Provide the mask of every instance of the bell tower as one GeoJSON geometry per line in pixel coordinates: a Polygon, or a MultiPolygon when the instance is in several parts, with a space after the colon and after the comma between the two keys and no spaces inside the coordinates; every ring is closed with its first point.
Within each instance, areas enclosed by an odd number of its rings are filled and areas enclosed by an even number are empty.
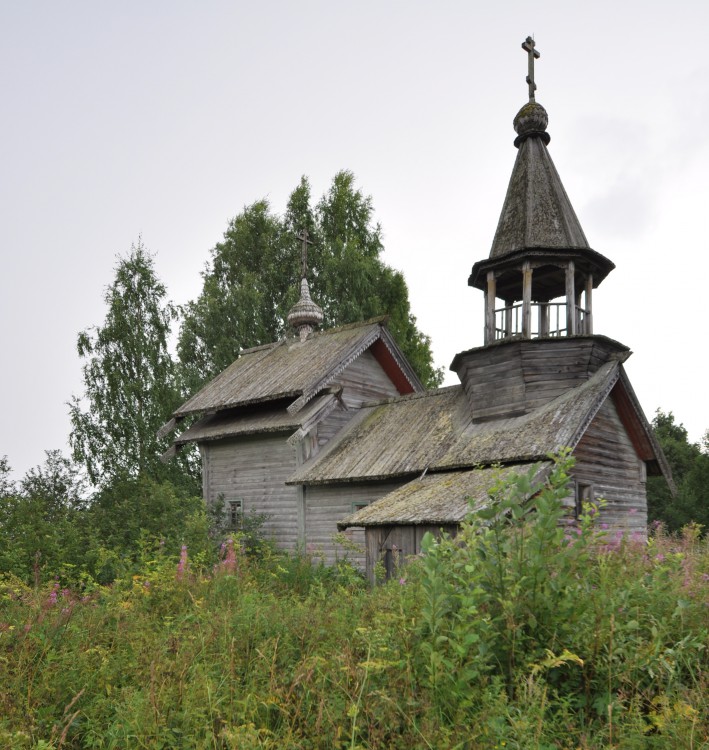
{"type": "Polygon", "coordinates": [[[487,419],[521,415],[586,379],[612,356],[629,356],[628,348],[593,332],[593,291],[616,266],[608,259],[590,247],[547,148],[550,141],[547,112],[535,99],[534,61],[541,56],[530,36],[521,45],[527,54],[529,99],[514,117],[513,125],[517,135],[513,143],[518,151],[489,257],[474,264],[467,283],[484,292],[485,317],[484,346],[456,355],[451,368],[457,372],[472,403],[474,418],[487,419]]]}
{"type": "Polygon", "coordinates": [[[513,123],[517,136],[514,142],[518,152],[489,257],[474,264],[468,283],[485,293],[485,344],[516,338],[525,338],[586,335],[593,334],[592,291],[615,266],[611,261],[591,249],[547,149],[550,140],[547,111],[535,100],[534,61],[540,56],[532,39],[528,37],[522,45],[529,57],[529,100],[515,116],[513,123]]]}

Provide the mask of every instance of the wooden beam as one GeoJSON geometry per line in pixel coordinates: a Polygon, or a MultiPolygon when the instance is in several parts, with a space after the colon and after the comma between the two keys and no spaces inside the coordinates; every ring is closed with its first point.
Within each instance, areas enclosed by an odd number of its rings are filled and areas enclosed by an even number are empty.
{"type": "Polygon", "coordinates": [[[549,334],[549,306],[547,302],[541,302],[539,305],[539,337],[547,337],[549,334]]]}
{"type": "Polygon", "coordinates": [[[593,277],[591,273],[589,273],[586,279],[585,300],[585,307],[586,311],[585,320],[585,328],[584,332],[587,336],[593,334],[592,296],[593,284],[593,277]]]}
{"type": "Polygon", "coordinates": [[[566,278],[567,328],[567,335],[571,336],[576,334],[576,311],[575,288],[575,263],[570,259],[566,268],[566,278]]]}
{"type": "Polygon", "coordinates": [[[496,289],[496,281],[494,271],[488,271],[487,276],[487,288],[485,292],[486,310],[485,319],[486,323],[485,334],[485,344],[489,344],[495,342],[495,311],[496,289]]]}
{"type": "Polygon", "coordinates": [[[532,284],[532,276],[533,272],[529,261],[525,261],[522,266],[523,280],[522,321],[522,336],[525,338],[531,338],[531,306],[532,284]]]}

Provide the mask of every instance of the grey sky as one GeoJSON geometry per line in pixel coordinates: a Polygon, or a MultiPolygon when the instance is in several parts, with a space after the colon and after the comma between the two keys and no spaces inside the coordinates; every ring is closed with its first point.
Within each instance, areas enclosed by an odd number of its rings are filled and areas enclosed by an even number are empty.
{"type": "Polygon", "coordinates": [[[657,407],[673,411],[696,441],[709,426],[706,374],[708,243],[709,2],[649,2],[388,2],[381,0],[290,2],[45,2],[0,0],[0,80],[4,106],[0,127],[0,319],[2,338],[0,449],[19,474],[42,460],[44,449],[65,448],[69,426],[65,401],[82,390],[75,334],[103,320],[103,289],[111,281],[116,253],[126,253],[139,234],[157,257],[157,269],[173,300],[182,304],[198,294],[207,253],[243,206],[265,196],[279,212],[302,174],[307,174],[318,197],[339,169],[351,169],[373,202],[384,231],[387,263],[405,273],[419,327],[433,338],[436,363],[447,368],[455,352],[482,344],[483,296],[466,285],[472,263],[488,255],[515,155],[511,118],[526,100],[524,36],[534,34],[542,57],[537,63],[538,100],[549,112],[550,151],[592,247],[618,265],[594,296],[595,330],[629,345],[635,351],[626,368],[649,418],[657,407]]]}

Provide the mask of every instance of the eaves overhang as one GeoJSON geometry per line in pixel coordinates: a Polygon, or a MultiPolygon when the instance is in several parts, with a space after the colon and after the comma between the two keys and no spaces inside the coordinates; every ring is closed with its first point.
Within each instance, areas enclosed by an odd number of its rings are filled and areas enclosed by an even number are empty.
{"type": "Polygon", "coordinates": [[[476,262],[473,266],[468,281],[468,285],[484,290],[487,284],[487,271],[502,271],[519,268],[521,262],[528,260],[535,264],[564,265],[571,259],[582,268],[593,274],[593,288],[597,287],[615,267],[614,263],[600,253],[589,248],[579,247],[558,248],[532,247],[518,249],[500,257],[492,257],[476,262]]]}

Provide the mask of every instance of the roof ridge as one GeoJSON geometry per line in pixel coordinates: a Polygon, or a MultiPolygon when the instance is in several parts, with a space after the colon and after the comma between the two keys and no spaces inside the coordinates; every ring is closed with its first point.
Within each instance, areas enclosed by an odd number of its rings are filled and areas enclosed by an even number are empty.
{"type": "Polygon", "coordinates": [[[283,338],[273,342],[243,349],[240,350],[239,355],[240,356],[253,353],[271,348],[274,348],[284,343],[285,339],[283,338]]]}
{"type": "Polygon", "coordinates": [[[379,324],[386,326],[389,319],[389,315],[380,315],[367,319],[368,320],[354,322],[326,329],[321,330],[312,335],[313,338],[324,336],[330,334],[353,329],[360,327],[365,327],[370,325],[379,324]]]}
{"type": "Polygon", "coordinates": [[[363,402],[359,408],[374,407],[399,402],[407,401],[421,398],[445,395],[451,391],[463,389],[461,384],[456,384],[449,386],[445,386],[420,392],[416,392],[382,399],[363,402]]]}

